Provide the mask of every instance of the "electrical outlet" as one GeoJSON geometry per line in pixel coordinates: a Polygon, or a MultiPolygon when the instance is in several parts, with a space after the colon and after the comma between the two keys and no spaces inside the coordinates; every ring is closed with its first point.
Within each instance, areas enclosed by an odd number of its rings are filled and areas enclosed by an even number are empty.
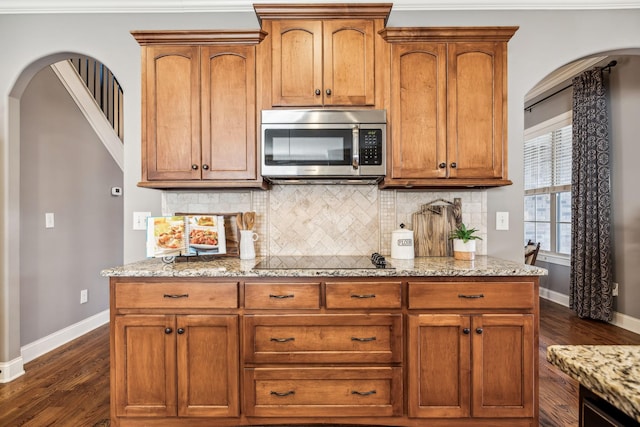
{"type": "Polygon", "coordinates": [[[612,291],[612,296],[618,296],[619,294],[619,284],[617,282],[613,282],[612,291]]]}
{"type": "Polygon", "coordinates": [[[151,217],[151,212],[133,212],[133,230],[146,230],[147,228],[147,219],[150,215],[151,217]]]}
{"type": "Polygon", "coordinates": [[[87,303],[88,301],[88,290],[86,289],[82,289],[80,295],[80,303],[83,304],[87,303]]]}

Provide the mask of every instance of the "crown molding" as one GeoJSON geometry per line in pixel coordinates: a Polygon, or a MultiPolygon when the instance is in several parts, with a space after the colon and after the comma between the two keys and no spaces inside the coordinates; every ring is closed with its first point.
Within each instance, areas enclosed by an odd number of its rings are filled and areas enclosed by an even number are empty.
{"type": "MultiPolygon", "coordinates": [[[[231,0],[72,0],[3,0],[0,4],[0,14],[70,13],[182,13],[205,12],[252,12],[255,3],[268,5],[269,1],[231,0]]],[[[640,0],[480,0],[436,0],[432,1],[416,0],[396,0],[393,5],[394,11],[437,10],[567,10],[590,9],[640,9],[640,0]]],[[[376,3],[369,0],[317,0],[304,3],[376,3]]],[[[302,3],[281,0],[278,3],[302,3]]]]}

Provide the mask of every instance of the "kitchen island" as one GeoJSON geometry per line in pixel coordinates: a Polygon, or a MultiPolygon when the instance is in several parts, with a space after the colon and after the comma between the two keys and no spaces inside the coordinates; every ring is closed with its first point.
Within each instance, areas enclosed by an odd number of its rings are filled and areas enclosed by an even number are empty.
{"type": "Polygon", "coordinates": [[[640,346],[628,345],[554,345],[547,348],[547,359],[565,373],[580,383],[579,410],[579,426],[599,425],[632,427],[640,425],[640,346]]]}
{"type": "Polygon", "coordinates": [[[222,258],[205,261],[192,259],[166,264],[156,258],[105,270],[101,274],[110,278],[111,314],[111,420],[113,426],[207,426],[340,424],[394,426],[487,426],[534,427],[538,425],[538,276],[546,274],[544,269],[479,255],[475,261],[457,261],[450,257],[389,260],[387,268],[350,268],[331,264],[310,268],[269,268],[259,259],[222,258]]]}

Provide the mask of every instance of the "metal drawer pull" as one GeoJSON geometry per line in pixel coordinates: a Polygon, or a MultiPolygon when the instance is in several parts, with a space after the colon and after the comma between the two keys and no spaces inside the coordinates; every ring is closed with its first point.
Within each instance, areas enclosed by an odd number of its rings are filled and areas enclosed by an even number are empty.
{"type": "Polygon", "coordinates": [[[352,297],[350,298],[365,299],[374,298],[377,296],[374,294],[354,294],[350,296],[352,297]]]}
{"type": "Polygon", "coordinates": [[[365,342],[376,341],[376,337],[375,336],[373,337],[368,337],[364,338],[352,337],[351,339],[352,341],[365,342]]]}
{"type": "Polygon", "coordinates": [[[164,294],[164,298],[171,298],[175,299],[182,298],[188,298],[189,296],[189,294],[164,294]]]}
{"type": "Polygon", "coordinates": [[[367,396],[371,395],[376,394],[376,390],[373,390],[365,392],[356,391],[352,391],[351,393],[352,395],[367,396]]]}
{"type": "Polygon", "coordinates": [[[461,298],[473,299],[484,298],[484,296],[483,294],[467,295],[463,294],[459,294],[458,297],[461,298]]]}
{"type": "Polygon", "coordinates": [[[293,294],[281,295],[269,294],[269,298],[280,299],[294,298],[295,295],[293,294]]]}
{"type": "Polygon", "coordinates": [[[294,390],[291,390],[286,392],[281,392],[271,391],[270,394],[273,395],[280,397],[283,397],[296,394],[294,390]]]}
{"type": "Polygon", "coordinates": [[[295,341],[295,339],[294,337],[282,338],[272,338],[274,337],[270,338],[270,341],[282,343],[290,342],[291,341],[295,341]]]}

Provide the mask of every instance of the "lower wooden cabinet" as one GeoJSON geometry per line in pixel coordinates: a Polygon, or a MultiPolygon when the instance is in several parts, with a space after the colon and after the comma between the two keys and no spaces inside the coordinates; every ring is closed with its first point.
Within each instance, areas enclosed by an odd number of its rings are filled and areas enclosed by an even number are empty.
{"type": "Polygon", "coordinates": [[[534,335],[534,316],[530,314],[497,314],[475,315],[451,314],[420,314],[409,316],[408,361],[408,384],[409,416],[429,418],[437,417],[450,418],[502,418],[509,417],[520,418],[533,417],[535,405],[534,380],[534,360],[535,356],[534,335]]]}
{"type": "Polygon", "coordinates": [[[114,403],[116,417],[226,417],[239,415],[238,324],[237,315],[146,315],[124,315],[115,317],[114,332],[113,364],[115,368],[114,403]]]}
{"type": "Polygon", "coordinates": [[[139,426],[176,427],[290,425],[322,424],[419,427],[537,427],[538,423],[538,342],[538,277],[450,277],[428,278],[417,277],[297,278],[173,278],[111,277],[111,423],[112,427],[139,426]]]}

